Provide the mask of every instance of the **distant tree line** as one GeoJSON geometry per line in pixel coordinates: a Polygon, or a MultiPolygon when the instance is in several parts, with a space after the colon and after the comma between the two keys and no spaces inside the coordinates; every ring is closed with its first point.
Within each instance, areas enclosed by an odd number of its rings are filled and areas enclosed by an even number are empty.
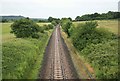
{"type": "MultiPolygon", "coordinates": [[[[116,19],[120,18],[120,12],[116,12],[110,11],[109,12],[100,14],[101,13],[87,14],[80,16],[78,16],[74,19],[76,20],[72,20],[72,18],[68,17],[70,18],[67,18],[68,19],[71,21],[82,21],[96,20],[105,20],[112,19],[116,19]]],[[[62,20],[66,19],[66,18],[58,19],[60,18],[56,18],[50,17],[48,19],[34,18],[29,18],[35,22],[50,22],[55,25],[60,23],[61,20],[64,19],[62,20]]],[[[2,23],[9,22],[13,22],[20,19],[26,18],[27,17],[19,16],[0,16],[0,22],[4,22],[2,23]]]]}
{"type": "Polygon", "coordinates": [[[22,18],[26,18],[22,16],[0,16],[0,22],[6,23],[7,22],[13,22],[22,18]]]}
{"type": "Polygon", "coordinates": [[[60,23],[60,19],[58,18],[49,17],[48,20],[48,22],[50,22],[54,25],[56,25],[60,23]]]}
{"type": "Polygon", "coordinates": [[[48,19],[36,18],[32,18],[21,16],[0,16],[0,22],[6,23],[7,22],[15,22],[16,20],[23,19],[27,18],[30,19],[35,22],[48,22],[48,19]]]}
{"type": "Polygon", "coordinates": [[[95,20],[101,20],[105,19],[103,20],[112,19],[116,19],[120,18],[120,12],[114,12],[110,11],[107,13],[106,13],[98,14],[100,13],[88,14],[80,16],[77,16],[75,19],[75,21],[82,21],[95,20]]]}
{"type": "Polygon", "coordinates": [[[4,23],[9,21],[7,19],[3,19],[1,20],[0,21],[1,22],[3,22],[4,23]]]}
{"type": "Polygon", "coordinates": [[[54,25],[56,25],[63,22],[64,21],[69,21],[67,20],[72,21],[72,18],[68,17],[69,18],[60,18],[62,19],[50,17],[48,18],[48,22],[50,22],[54,25]]]}

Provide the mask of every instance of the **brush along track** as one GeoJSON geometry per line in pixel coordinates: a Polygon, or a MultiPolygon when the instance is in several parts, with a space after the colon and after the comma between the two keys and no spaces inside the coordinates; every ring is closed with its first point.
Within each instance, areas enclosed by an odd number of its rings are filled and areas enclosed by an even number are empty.
{"type": "Polygon", "coordinates": [[[76,71],[73,65],[73,62],[71,61],[71,57],[70,57],[68,49],[62,37],[61,38],[60,28],[59,24],[55,29],[50,39],[47,47],[45,53],[44,57],[43,64],[40,74],[40,79],[78,79],[76,71]]]}

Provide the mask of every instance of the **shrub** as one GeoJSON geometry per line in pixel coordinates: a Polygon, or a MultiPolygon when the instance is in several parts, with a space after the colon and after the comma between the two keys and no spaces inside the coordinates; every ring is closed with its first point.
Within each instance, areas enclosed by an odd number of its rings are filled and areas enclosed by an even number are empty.
{"type": "Polygon", "coordinates": [[[84,24],[79,24],[78,27],[77,27],[73,29],[73,33],[71,37],[72,39],[72,41],[75,47],[80,51],[86,47],[87,45],[92,44],[90,43],[97,44],[103,42],[105,41],[103,40],[108,40],[113,38],[113,34],[110,32],[106,30],[100,28],[96,28],[97,26],[97,22],[88,22],[84,24]]]}
{"type": "Polygon", "coordinates": [[[64,19],[66,20],[62,20],[61,23],[63,31],[68,35],[69,38],[70,36],[70,34],[69,29],[73,26],[72,22],[68,19],[64,19]]]}
{"type": "Polygon", "coordinates": [[[55,26],[57,25],[57,23],[54,19],[51,23],[55,26]]]}
{"type": "Polygon", "coordinates": [[[96,75],[96,77],[100,79],[102,79],[100,78],[104,79],[108,78],[106,79],[119,78],[117,77],[118,73],[118,49],[117,51],[118,47],[118,43],[117,42],[119,41],[115,40],[111,40],[109,41],[105,41],[107,42],[97,44],[93,44],[87,45],[88,46],[84,48],[81,52],[86,59],[88,59],[88,63],[89,61],[95,69],[96,75]]]}
{"type": "Polygon", "coordinates": [[[37,33],[41,32],[39,33],[44,33],[44,29],[45,30],[43,27],[45,26],[39,26],[39,32],[37,33]]]}
{"type": "Polygon", "coordinates": [[[19,40],[12,40],[15,42],[9,42],[3,43],[3,60],[2,58],[3,62],[3,78],[6,79],[17,79],[24,78],[27,76],[23,74],[25,74],[24,72],[26,71],[27,73],[29,69],[30,72],[30,68],[31,70],[33,66],[32,66],[35,62],[36,58],[38,55],[38,50],[39,50],[37,46],[33,43],[29,41],[21,39],[17,39],[19,40]]]}
{"type": "Polygon", "coordinates": [[[54,27],[54,25],[50,24],[48,24],[49,29],[53,29],[54,27]]]}
{"type": "Polygon", "coordinates": [[[30,38],[22,39],[18,38],[20,39],[14,39],[11,41],[12,40],[3,43],[2,48],[3,48],[2,52],[3,50],[2,59],[2,78],[5,79],[37,79],[38,77],[39,72],[41,67],[43,57],[45,48],[48,40],[49,38],[48,32],[44,34],[42,33],[41,32],[42,38],[40,39],[34,39],[30,38]]]}
{"type": "Polygon", "coordinates": [[[49,30],[54,28],[54,25],[50,24],[46,25],[43,25],[42,29],[43,27],[43,30],[49,30]]]}
{"type": "Polygon", "coordinates": [[[12,31],[10,32],[13,33],[17,36],[16,37],[20,38],[31,37],[35,38],[33,37],[35,37],[36,39],[37,34],[40,30],[39,26],[31,20],[29,19],[22,19],[15,21],[11,26],[12,31]],[[35,35],[36,36],[34,36],[34,35],[35,35]]]}
{"type": "Polygon", "coordinates": [[[77,50],[79,50],[81,55],[84,56],[85,59],[94,67],[95,71],[96,78],[101,79],[107,79],[118,78],[118,76],[117,76],[119,72],[118,71],[118,46],[117,35],[114,34],[103,28],[97,28],[97,22],[88,22],[84,24],[80,24],[76,27],[73,27],[69,29],[73,45],[75,46],[77,50]]]}

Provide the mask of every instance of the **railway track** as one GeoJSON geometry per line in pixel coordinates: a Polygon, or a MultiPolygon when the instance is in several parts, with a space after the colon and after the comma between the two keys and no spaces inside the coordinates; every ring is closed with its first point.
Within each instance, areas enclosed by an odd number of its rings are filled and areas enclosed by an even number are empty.
{"type": "Polygon", "coordinates": [[[75,69],[71,60],[71,58],[69,54],[69,52],[65,43],[64,42],[64,41],[61,36],[60,29],[59,25],[57,25],[50,39],[47,47],[45,53],[43,63],[42,69],[40,73],[40,79],[78,79],[77,73],[75,69]]]}

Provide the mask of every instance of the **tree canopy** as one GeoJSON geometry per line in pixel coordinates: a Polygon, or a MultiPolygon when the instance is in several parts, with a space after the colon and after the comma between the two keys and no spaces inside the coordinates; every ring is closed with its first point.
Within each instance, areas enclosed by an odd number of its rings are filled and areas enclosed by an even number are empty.
{"type": "Polygon", "coordinates": [[[35,23],[31,20],[27,18],[25,19],[21,19],[16,21],[11,25],[11,29],[12,29],[11,33],[13,33],[17,36],[15,37],[21,38],[30,37],[34,38],[38,38],[39,37],[37,33],[40,31],[40,27],[35,23]]]}
{"type": "Polygon", "coordinates": [[[86,14],[81,16],[77,16],[75,19],[75,21],[83,21],[92,20],[96,20],[109,19],[116,19],[120,18],[120,12],[114,12],[110,11],[107,13],[98,14],[100,13],[88,14],[86,14]]]}

